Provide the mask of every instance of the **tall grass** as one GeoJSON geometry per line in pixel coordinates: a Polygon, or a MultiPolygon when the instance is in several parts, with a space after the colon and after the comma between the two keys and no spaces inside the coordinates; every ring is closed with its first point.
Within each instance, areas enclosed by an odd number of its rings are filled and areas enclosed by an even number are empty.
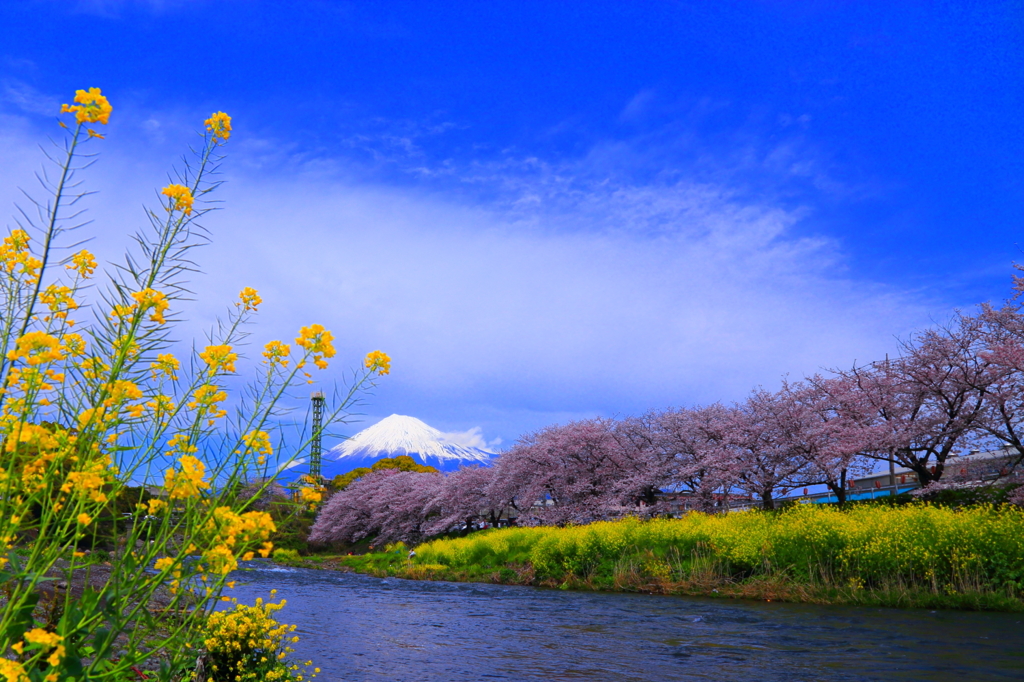
{"type": "Polygon", "coordinates": [[[410,578],[422,573],[441,577],[490,576],[504,582],[522,582],[602,589],[638,589],[665,592],[711,592],[724,590],[739,596],[763,596],[774,591],[781,598],[816,601],[1009,608],[1024,607],[1018,596],[1024,587],[1024,512],[1018,508],[985,506],[956,510],[920,504],[894,508],[860,506],[848,510],[806,505],[779,513],[748,512],[720,515],[692,513],[680,519],[625,520],[580,526],[495,529],[464,538],[435,540],[416,547],[415,563],[404,570],[410,578]]]}

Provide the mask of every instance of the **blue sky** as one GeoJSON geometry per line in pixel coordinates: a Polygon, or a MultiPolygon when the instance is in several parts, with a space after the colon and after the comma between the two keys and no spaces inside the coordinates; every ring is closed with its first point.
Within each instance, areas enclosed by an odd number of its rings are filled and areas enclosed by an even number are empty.
{"type": "Polygon", "coordinates": [[[0,9],[0,200],[11,215],[19,186],[28,187],[57,108],[76,88],[101,87],[115,108],[102,156],[88,177],[98,256],[112,260],[203,118],[216,109],[232,114],[235,127],[225,168],[224,209],[206,220],[215,241],[202,252],[189,331],[198,335],[244,285],[259,288],[265,301],[253,340],[289,337],[301,325],[320,321],[337,334],[340,360],[322,379],[329,385],[371,349],[392,354],[393,370],[364,407],[364,426],[392,413],[413,415],[475,444],[508,445],[521,434],[556,421],[742,398],[751,387],[896,352],[898,338],[982,301],[1006,299],[1024,219],[1023,13],[1020,3],[812,2],[572,2],[404,3],[7,0],[0,9]]]}

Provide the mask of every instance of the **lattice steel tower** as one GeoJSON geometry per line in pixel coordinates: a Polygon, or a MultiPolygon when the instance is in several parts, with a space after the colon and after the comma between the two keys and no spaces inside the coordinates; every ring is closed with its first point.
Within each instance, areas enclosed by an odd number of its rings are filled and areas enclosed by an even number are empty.
{"type": "Polygon", "coordinates": [[[324,393],[317,391],[311,394],[312,410],[312,436],[310,450],[309,475],[315,483],[320,484],[322,480],[321,466],[322,446],[321,438],[323,425],[322,425],[325,400],[324,393]]]}

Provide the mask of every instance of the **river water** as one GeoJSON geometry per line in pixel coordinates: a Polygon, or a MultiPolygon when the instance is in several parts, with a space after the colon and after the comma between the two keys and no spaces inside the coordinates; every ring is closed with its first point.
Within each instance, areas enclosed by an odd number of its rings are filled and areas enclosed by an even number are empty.
{"type": "Polygon", "coordinates": [[[820,606],[677,597],[561,591],[522,587],[381,579],[358,574],[279,567],[269,563],[251,562],[231,594],[249,605],[275,587],[288,602],[278,619],[297,625],[296,658],[311,659],[322,669],[319,682],[384,681],[579,681],[715,680],[719,682],[793,680],[919,680],[931,682],[981,682],[989,680],[1024,680],[1024,614],[1008,614],[820,606]]]}

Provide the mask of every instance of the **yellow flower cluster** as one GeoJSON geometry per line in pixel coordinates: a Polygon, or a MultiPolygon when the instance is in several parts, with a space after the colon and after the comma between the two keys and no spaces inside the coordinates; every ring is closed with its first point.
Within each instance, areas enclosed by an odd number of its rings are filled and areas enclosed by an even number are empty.
{"type": "Polygon", "coordinates": [[[313,359],[318,368],[324,369],[328,366],[325,358],[333,358],[336,352],[333,346],[333,335],[320,324],[314,324],[300,329],[300,335],[294,340],[298,345],[313,354],[313,359]]]}
{"type": "Polygon", "coordinates": [[[110,370],[110,366],[97,357],[91,357],[85,359],[79,363],[79,367],[83,371],[83,375],[88,379],[99,379],[105,376],[110,370]]]}
{"type": "Polygon", "coordinates": [[[96,503],[102,504],[107,502],[108,498],[102,489],[107,485],[113,483],[114,476],[109,455],[103,455],[84,463],[81,469],[69,473],[61,488],[62,493],[71,493],[77,497],[89,499],[96,503]]]}
{"type": "Polygon", "coordinates": [[[126,360],[133,360],[138,356],[139,352],[138,338],[135,334],[127,333],[117,338],[112,345],[114,351],[123,355],[126,360]]]}
{"type": "Polygon", "coordinates": [[[30,331],[17,340],[15,348],[8,352],[7,359],[11,361],[23,360],[27,365],[33,366],[61,360],[64,356],[59,339],[40,331],[30,331]]]}
{"type": "Polygon", "coordinates": [[[9,412],[18,412],[24,409],[24,403],[28,396],[32,396],[38,404],[44,405],[49,404],[48,398],[38,396],[41,392],[53,390],[55,384],[63,383],[65,375],[52,369],[39,370],[39,368],[30,366],[25,368],[13,367],[9,370],[8,378],[9,390],[12,394],[20,389],[26,396],[22,398],[10,398],[4,408],[9,412]]]}
{"type": "Polygon", "coordinates": [[[231,117],[223,112],[215,112],[210,118],[205,121],[206,130],[213,135],[215,141],[223,142],[228,140],[232,131],[231,122],[231,117]]]}
{"type": "Polygon", "coordinates": [[[80,334],[74,333],[69,333],[64,335],[63,340],[63,348],[66,353],[72,356],[78,357],[84,354],[86,349],[86,342],[80,334]]]}
{"type": "MultiPolygon", "coordinates": [[[[7,628],[6,650],[0,651],[0,682],[53,682],[84,674],[121,678],[159,662],[159,651],[172,652],[176,659],[203,646],[203,632],[211,652],[218,650],[217,638],[238,635],[230,649],[262,647],[261,655],[211,673],[216,680],[300,680],[292,663],[284,660],[290,627],[265,620],[259,633],[238,621],[216,632],[217,615],[208,634],[203,631],[222,589],[232,587],[227,574],[252,557],[271,555],[276,527],[269,513],[255,510],[239,491],[255,461],[263,463],[275,457],[276,432],[262,430],[275,416],[279,398],[298,382],[296,364],[313,361],[323,367],[335,355],[332,334],[318,325],[302,329],[298,340],[303,351],[278,341],[268,345],[265,357],[273,367],[289,366],[288,371],[269,370],[239,402],[239,423],[251,425],[221,433],[203,422],[227,416],[227,392],[219,375],[235,373],[242,353],[233,349],[245,335],[240,325],[264,303],[254,287],[241,289],[221,338],[200,345],[181,362],[166,349],[175,295],[164,283],[180,281],[181,255],[196,241],[187,224],[205,210],[197,204],[216,183],[206,176],[207,162],[232,135],[232,118],[218,111],[207,118],[204,144],[187,180],[171,180],[157,198],[169,215],[154,231],[140,234],[140,265],[113,275],[112,294],[92,301],[87,286],[98,270],[97,257],[79,246],[68,249],[66,240],[42,241],[20,229],[0,231],[0,302],[10,334],[3,352],[6,374],[0,407],[0,569],[13,566],[23,578],[5,586],[0,608],[8,622],[15,607],[34,595],[46,575],[68,576],[97,560],[85,548],[109,530],[109,517],[133,512],[117,529],[126,551],[109,556],[111,580],[124,588],[110,607],[120,612],[159,585],[171,585],[177,626],[167,630],[151,619],[129,623],[142,647],[119,647],[125,628],[106,637],[100,605],[83,602],[72,632],[38,618],[23,627],[7,628]],[[75,641],[89,642],[82,664],[93,672],[79,672],[75,641]],[[80,330],[74,322],[92,304],[98,307],[80,330]],[[231,454],[230,440],[237,438],[239,454],[231,454]],[[147,481],[145,489],[125,489],[147,481]]],[[[97,87],[78,91],[73,102],[62,106],[61,125],[73,130],[60,161],[63,174],[84,166],[79,145],[105,131],[113,108],[97,87]]],[[[71,183],[53,183],[54,193],[39,205],[62,206],[73,200],[71,183]]],[[[310,484],[297,494],[308,505],[322,499],[322,489],[310,484]]],[[[267,617],[274,609],[258,604],[267,617]]]]}
{"type": "Polygon", "coordinates": [[[133,382],[129,380],[117,380],[104,386],[109,396],[103,401],[103,405],[108,408],[115,408],[129,401],[141,399],[143,394],[141,389],[133,382]]]}
{"type": "Polygon", "coordinates": [[[163,325],[166,321],[163,314],[170,306],[165,293],[149,288],[138,292],[134,292],[132,296],[140,310],[144,313],[152,308],[149,320],[163,325]]]}
{"type": "Polygon", "coordinates": [[[187,454],[195,453],[199,449],[192,443],[188,433],[179,433],[173,437],[168,441],[167,445],[171,452],[177,452],[187,454]]]}
{"type": "Polygon", "coordinates": [[[181,210],[186,215],[191,215],[194,199],[191,191],[189,188],[179,184],[172,184],[162,189],[162,194],[169,197],[171,201],[167,209],[170,212],[176,210],[181,210]]]}
{"type": "Polygon", "coordinates": [[[780,513],[689,514],[679,519],[658,519],[644,522],[634,518],[561,528],[545,527],[503,529],[488,535],[430,542],[416,547],[418,560],[460,569],[473,565],[503,565],[527,556],[538,574],[560,579],[570,575],[586,579],[601,569],[601,557],[622,557],[654,579],[689,580],[690,557],[702,559],[691,567],[715,565],[732,573],[722,576],[727,580],[742,576],[772,575],[842,589],[899,585],[901,591],[916,589],[946,592],[964,587],[1003,590],[1008,580],[1018,585],[1019,567],[1024,564],[1024,511],[1011,506],[1000,508],[985,506],[956,510],[921,504],[892,507],[866,506],[845,510],[808,503],[780,513]],[[679,556],[668,577],[664,557],[679,556]]]}
{"type": "Polygon", "coordinates": [[[280,365],[285,368],[289,363],[290,346],[277,340],[275,340],[266,344],[262,354],[270,366],[280,365]]]}
{"type": "Polygon", "coordinates": [[[323,495],[326,490],[317,479],[307,474],[303,474],[298,480],[302,484],[296,491],[297,500],[301,503],[308,506],[309,510],[314,510],[319,502],[323,500],[323,495]]]}
{"type": "Polygon", "coordinates": [[[150,400],[146,402],[146,406],[152,411],[154,419],[158,425],[162,427],[168,425],[170,416],[174,413],[175,406],[174,400],[170,396],[162,394],[157,394],[150,400]]]}
{"type": "Polygon", "coordinates": [[[311,510],[315,508],[317,503],[318,503],[322,500],[323,494],[321,489],[317,487],[303,487],[298,488],[299,500],[302,504],[307,505],[311,510]]]}
{"type": "Polygon", "coordinates": [[[196,410],[201,416],[204,415],[209,419],[214,419],[221,418],[227,415],[226,410],[218,407],[218,403],[225,401],[228,393],[215,386],[207,384],[199,387],[193,394],[193,399],[188,403],[188,407],[196,410]]]}
{"type": "Polygon", "coordinates": [[[91,88],[87,90],[77,90],[73,105],[63,104],[60,113],[75,113],[78,124],[87,123],[98,123],[106,125],[109,121],[109,117],[112,111],[112,107],[106,97],[101,94],[100,88],[91,88]]]}
{"type": "Polygon", "coordinates": [[[242,438],[242,442],[245,447],[246,451],[257,454],[257,463],[261,465],[266,462],[266,457],[272,455],[273,449],[268,432],[260,430],[256,430],[246,433],[242,438]]]}
{"type": "MultiPolygon", "coordinates": [[[[0,676],[7,682],[31,682],[22,663],[6,658],[0,658],[0,676]]],[[[19,643],[12,647],[16,651],[23,646],[19,643]]]]}
{"type": "MultiPolygon", "coordinates": [[[[263,558],[268,557],[273,548],[273,543],[268,540],[270,534],[276,531],[276,527],[270,515],[266,512],[254,511],[238,514],[231,507],[222,506],[215,509],[206,527],[207,540],[209,547],[202,555],[204,564],[216,573],[223,575],[237,569],[237,552],[260,541],[262,547],[257,551],[263,558]]],[[[252,551],[248,551],[240,557],[246,561],[251,560],[256,553],[252,551]]]]}
{"type": "Polygon", "coordinates": [[[180,472],[170,468],[166,471],[164,487],[170,500],[185,499],[196,496],[204,489],[209,489],[209,483],[203,480],[205,473],[205,464],[192,455],[184,455],[178,460],[181,464],[180,472]]]}
{"type": "Polygon", "coordinates": [[[173,381],[177,381],[178,378],[176,373],[180,368],[180,361],[172,354],[158,354],[156,360],[149,365],[155,379],[162,373],[173,381]]]}
{"type": "Polygon", "coordinates": [[[42,265],[41,261],[30,255],[29,246],[30,237],[24,230],[14,229],[4,240],[0,248],[0,266],[9,274],[21,274],[34,277],[42,265]]]}
{"type": "Polygon", "coordinates": [[[234,364],[238,357],[230,345],[212,345],[206,347],[204,351],[200,353],[200,357],[209,367],[211,374],[215,374],[221,372],[234,373],[236,369],[234,364]]]}
{"type": "MultiPolygon", "coordinates": [[[[45,658],[46,664],[53,669],[60,665],[65,656],[66,652],[62,636],[37,627],[26,632],[23,636],[24,641],[15,643],[11,647],[23,662],[28,658],[45,658]],[[36,657],[25,653],[26,649],[38,651],[36,657]]],[[[3,657],[0,661],[0,674],[6,682],[29,682],[29,677],[22,662],[11,660],[3,657]]],[[[54,671],[42,678],[43,682],[55,682],[59,676],[54,671]]]]}
{"type": "Polygon", "coordinates": [[[250,287],[246,287],[239,293],[240,303],[244,311],[256,311],[258,306],[262,303],[262,299],[258,294],[256,290],[250,287]]]}
{"type": "Polygon", "coordinates": [[[367,355],[364,361],[364,366],[372,372],[376,372],[382,375],[388,375],[390,372],[390,364],[391,360],[389,356],[381,351],[377,350],[372,352],[367,355]]]}
{"type": "Polygon", "coordinates": [[[12,433],[5,439],[5,450],[10,453],[18,449],[31,448],[41,451],[48,451],[55,450],[59,445],[57,439],[51,431],[43,426],[29,423],[19,422],[12,433]]]}
{"type": "MultiPolygon", "coordinates": [[[[300,682],[305,678],[298,672],[299,666],[286,663],[285,658],[294,651],[289,645],[297,642],[299,637],[291,636],[296,626],[279,623],[272,615],[285,606],[286,601],[282,600],[276,604],[257,599],[254,607],[246,606],[233,599],[234,609],[211,613],[207,620],[203,643],[209,655],[211,671],[215,674],[209,679],[230,680],[237,682],[275,682],[289,680],[300,682]]],[[[320,669],[315,669],[311,677],[315,677],[320,669]]]]}
{"type": "Polygon", "coordinates": [[[88,251],[84,249],[72,255],[70,263],[65,266],[68,269],[76,271],[81,277],[86,278],[90,277],[98,266],[94,256],[88,251]]]}
{"type": "Polygon", "coordinates": [[[40,295],[40,302],[48,307],[55,318],[60,319],[65,319],[70,311],[76,310],[79,306],[73,297],[73,290],[66,286],[55,284],[50,284],[46,288],[40,295]]]}

